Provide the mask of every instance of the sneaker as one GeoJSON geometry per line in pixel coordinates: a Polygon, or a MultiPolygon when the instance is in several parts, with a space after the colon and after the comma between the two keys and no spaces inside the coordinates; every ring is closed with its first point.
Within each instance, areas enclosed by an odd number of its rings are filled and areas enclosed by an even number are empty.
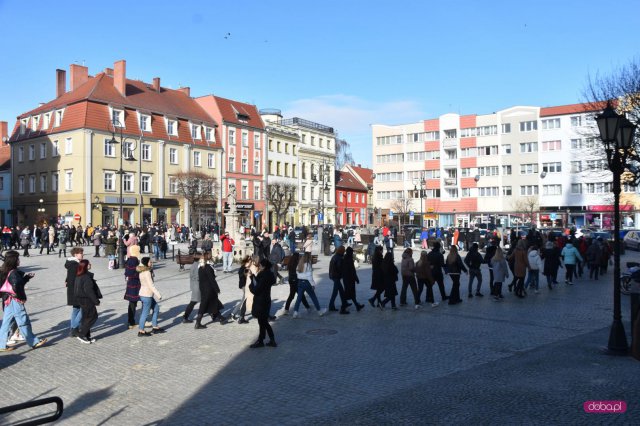
{"type": "Polygon", "coordinates": [[[483,297],[483,294],[479,292],[477,292],[476,291],[475,296],[479,297],[483,297]]]}
{"type": "Polygon", "coordinates": [[[294,311],[293,316],[294,319],[298,319],[299,317],[299,313],[296,311],[294,311]]]}
{"type": "Polygon", "coordinates": [[[89,338],[88,341],[89,339],[90,343],[94,343],[96,342],[96,338],[89,338]]]}
{"type": "MultiPolygon", "coordinates": [[[[16,335],[14,333],[14,335],[11,339],[17,342],[24,342],[26,340],[25,337],[20,334],[16,335]]],[[[77,329],[76,330],[77,332],[77,329]]]]}
{"type": "Polygon", "coordinates": [[[78,336],[77,339],[82,343],[87,344],[91,344],[91,341],[88,339],[84,337],[80,336],[78,336]]]}
{"type": "Polygon", "coordinates": [[[421,305],[417,304],[414,306],[415,311],[416,310],[417,310],[421,308],[421,305]]]}
{"type": "Polygon", "coordinates": [[[13,339],[9,339],[6,344],[7,347],[12,347],[18,345],[19,342],[13,339]]]}
{"type": "Polygon", "coordinates": [[[434,308],[439,306],[439,303],[437,302],[435,302],[431,304],[431,307],[434,308]]]}
{"type": "Polygon", "coordinates": [[[244,318],[240,318],[242,319],[238,320],[238,324],[246,324],[250,322],[244,318]]]}
{"type": "Polygon", "coordinates": [[[325,315],[327,311],[327,309],[325,308],[323,310],[322,308],[319,312],[318,310],[319,317],[320,315],[321,317],[325,315]]]}
{"type": "Polygon", "coordinates": [[[34,345],[33,348],[34,349],[36,349],[46,344],[47,340],[46,338],[42,338],[44,339],[39,340],[39,342],[34,345]]]}

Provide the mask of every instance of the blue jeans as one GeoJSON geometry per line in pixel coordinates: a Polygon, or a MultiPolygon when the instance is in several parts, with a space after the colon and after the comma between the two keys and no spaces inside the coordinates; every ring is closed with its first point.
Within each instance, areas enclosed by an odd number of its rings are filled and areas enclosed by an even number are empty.
{"type": "Polygon", "coordinates": [[[482,274],[480,270],[480,269],[469,268],[469,272],[468,293],[472,295],[472,290],[474,278],[478,281],[477,282],[476,293],[479,293],[481,288],[482,282],[482,274]]]}
{"type": "Polygon", "coordinates": [[[7,341],[9,337],[11,323],[15,319],[22,335],[25,339],[26,343],[31,347],[35,346],[40,340],[33,334],[29,317],[23,304],[16,301],[12,300],[9,305],[5,307],[3,319],[0,329],[0,349],[6,349],[7,341]]]}
{"type": "Polygon", "coordinates": [[[232,261],[232,257],[233,253],[231,252],[222,252],[223,262],[223,271],[231,271],[232,261]]]}
{"type": "Polygon", "coordinates": [[[527,281],[525,285],[525,289],[528,289],[530,285],[533,289],[538,290],[539,286],[539,270],[529,270],[529,274],[527,278],[527,281]]]}
{"type": "Polygon", "coordinates": [[[82,318],[82,311],[80,307],[73,306],[70,321],[70,329],[76,329],[80,327],[80,325],[82,318]]]}
{"type": "Polygon", "coordinates": [[[158,260],[160,257],[160,249],[158,244],[154,244],[153,247],[153,249],[155,260],[158,260]]]}
{"type": "Polygon", "coordinates": [[[335,308],[335,300],[337,295],[340,294],[341,305],[344,310],[346,307],[343,287],[341,283],[341,279],[332,279],[333,283],[333,289],[329,304],[329,308],[335,308]]]}
{"type": "Polygon", "coordinates": [[[152,318],[152,327],[156,328],[158,319],[159,309],[159,304],[155,301],[153,297],[149,297],[139,296],[142,303],[142,308],[140,317],[139,322],[139,330],[144,332],[147,317],[151,309],[153,309],[152,318]]]}
{"type": "Polygon", "coordinates": [[[308,280],[299,279],[297,285],[298,285],[297,290],[297,298],[294,307],[294,312],[298,312],[300,304],[305,292],[309,295],[317,311],[321,309],[317,297],[313,288],[308,280]]]}

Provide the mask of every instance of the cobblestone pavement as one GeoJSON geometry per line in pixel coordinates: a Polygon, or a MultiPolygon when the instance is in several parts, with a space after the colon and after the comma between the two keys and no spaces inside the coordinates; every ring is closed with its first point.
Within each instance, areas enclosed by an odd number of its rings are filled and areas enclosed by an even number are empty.
{"type": "MultiPolygon", "coordinates": [[[[257,336],[257,323],[213,325],[202,331],[180,321],[189,296],[188,272],[181,272],[169,259],[156,266],[156,285],[164,295],[159,319],[168,333],[139,339],[135,330],[126,330],[123,270],[108,271],[106,258],[92,259],[87,251],[104,297],[93,334],[98,342],[88,346],[67,337],[70,309],[66,305],[63,260],[52,254],[21,259],[23,269],[37,273],[29,288],[27,306],[36,335],[49,338],[49,344],[33,351],[23,345],[15,351],[0,355],[0,367],[3,380],[0,395],[3,405],[57,395],[66,402],[61,424],[103,424],[126,425],[157,424],[435,424],[598,424],[605,423],[640,424],[640,363],[629,357],[609,357],[599,352],[606,344],[612,316],[611,272],[599,281],[579,280],[572,287],[561,284],[551,292],[541,285],[541,291],[522,300],[505,291],[506,298],[499,304],[487,297],[468,299],[458,305],[379,311],[368,306],[361,312],[348,315],[303,313],[300,319],[280,315],[273,325],[279,348],[247,349],[257,336]],[[581,407],[584,400],[626,400],[628,413],[618,415],[586,415],[581,407]]],[[[236,274],[218,274],[222,300],[229,309],[240,299],[236,274]]],[[[328,259],[321,255],[315,273],[321,305],[326,306],[332,287],[327,277],[328,259]]],[[[358,298],[365,303],[370,294],[370,267],[361,265],[358,298]]],[[[274,309],[282,310],[289,286],[273,287],[274,309]]],[[[628,297],[623,296],[623,319],[629,335],[628,297]]],[[[0,425],[26,418],[24,413],[0,418],[0,425]]],[[[487,295],[488,273],[486,269],[483,287],[487,295]]],[[[638,258],[638,253],[628,253],[624,259],[638,258]]]]}

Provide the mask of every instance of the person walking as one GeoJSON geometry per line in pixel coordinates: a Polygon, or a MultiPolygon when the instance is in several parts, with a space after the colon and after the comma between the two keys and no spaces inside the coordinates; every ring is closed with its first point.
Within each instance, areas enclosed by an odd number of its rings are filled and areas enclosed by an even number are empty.
{"type": "Polygon", "coordinates": [[[277,280],[276,285],[283,283],[283,278],[279,272],[280,266],[284,259],[285,255],[284,250],[281,245],[279,239],[273,238],[273,245],[271,249],[270,254],[268,259],[272,265],[272,271],[277,280]]]}
{"type": "Polygon", "coordinates": [[[452,246],[446,260],[446,266],[448,274],[452,280],[452,288],[450,294],[449,305],[454,305],[462,302],[459,289],[460,285],[460,277],[462,272],[468,273],[468,272],[459,254],[456,246],[452,246]]]}
{"type": "Polygon", "coordinates": [[[139,299],[139,292],[141,285],[137,268],[139,264],[140,249],[138,245],[130,245],[128,248],[128,256],[124,266],[125,269],[124,274],[126,281],[126,289],[124,299],[128,301],[128,326],[130,330],[136,326],[135,315],[136,310],[139,299]]]}
{"type": "MultiPolygon", "coordinates": [[[[524,298],[526,296],[526,292],[524,288],[524,282],[526,274],[528,268],[527,243],[526,239],[518,239],[515,248],[510,257],[514,264],[513,269],[515,284],[515,295],[520,298],[524,298]]],[[[511,291],[513,283],[509,285],[509,291],[511,291]]]]}
{"type": "Polygon", "coordinates": [[[305,293],[309,295],[319,316],[323,316],[327,310],[325,309],[321,309],[314,289],[315,283],[313,276],[313,271],[311,255],[310,253],[305,253],[299,260],[296,268],[297,276],[297,298],[294,307],[294,311],[293,318],[298,318],[299,307],[301,302],[304,303],[305,299],[305,293]]]}
{"type": "Polygon", "coordinates": [[[158,327],[159,301],[162,300],[162,296],[155,286],[153,280],[152,268],[153,266],[150,257],[142,257],[140,265],[136,268],[138,273],[141,285],[139,295],[142,306],[141,313],[138,326],[139,326],[138,337],[146,337],[155,334],[164,333],[163,329],[158,327]],[[150,311],[152,314],[152,333],[145,331],[145,323],[150,311]]]}
{"type": "Polygon", "coordinates": [[[312,253],[313,243],[313,238],[312,234],[307,234],[303,246],[303,252],[306,253],[312,253]]]}
{"type": "Polygon", "coordinates": [[[124,247],[125,245],[127,251],[126,253],[127,257],[131,256],[132,254],[132,248],[134,247],[138,247],[136,251],[137,255],[136,257],[139,257],[140,253],[140,249],[138,243],[139,241],[135,233],[136,232],[130,232],[128,237],[124,242],[124,247]]]}
{"type": "Polygon", "coordinates": [[[472,243],[470,248],[464,260],[464,264],[469,268],[468,294],[468,298],[473,298],[473,282],[475,278],[477,282],[475,296],[479,297],[483,297],[483,295],[480,291],[482,283],[482,277],[481,266],[483,262],[482,256],[479,252],[479,248],[478,243],[472,243]]]}
{"type": "Polygon", "coordinates": [[[525,284],[525,289],[527,289],[531,286],[533,289],[535,294],[539,294],[539,271],[543,267],[541,258],[539,254],[537,243],[534,242],[528,250],[528,259],[529,271],[526,283],[525,284]]]}
{"type": "MultiPolygon", "coordinates": [[[[299,253],[295,252],[290,256],[288,266],[287,264],[288,275],[289,295],[287,299],[285,304],[284,315],[288,315],[291,303],[296,295],[298,294],[298,281],[297,270],[300,257],[299,253]]],[[[309,305],[303,292],[301,302],[305,307],[307,309],[309,309],[309,305]]]]}
{"type": "Polygon", "coordinates": [[[233,257],[233,246],[235,245],[235,241],[229,236],[229,232],[227,230],[221,238],[222,248],[223,273],[230,273],[232,265],[233,257]]]}
{"type": "Polygon", "coordinates": [[[402,278],[402,285],[400,295],[400,306],[406,306],[407,302],[407,290],[410,286],[414,299],[414,309],[420,309],[420,299],[418,292],[415,276],[415,263],[413,259],[413,250],[410,248],[406,248],[402,255],[401,266],[400,270],[402,278]]]}
{"type": "Polygon", "coordinates": [[[21,246],[23,249],[23,257],[30,257],[29,251],[28,251],[31,241],[31,237],[30,232],[28,226],[25,226],[20,235],[20,242],[21,246]]]}
{"type": "Polygon", "coordinates": [[[345,250],[344,246],[340,246],[335,251],[330,261],[329,270],[329,277],[333,283],[333,288],[331,297],[329,303],[329,311],[338,311],[335,307],[335,302],[336,296],[340,295],[341,305],[340,314],[349,314],[347,303],[344,292],[343,285],[341,284],[342,274],[342,263],[345,250]]]}
{"type": "Polygon", "coordinates": [[[578,261],[582,262],[583,259],[578,250],[574,246],[570,240],[564,247],[561,252],[561,256],[564,262],[566,273],[565,280],[565,284],[572,285],[576,265],[578,261]]]}
{"type": "Polygon", "coordinates": [[[41,234],[40,241],[41,244],[40,249],[40,253],[38,254],[42,254],[42,253],[45,248],[47,252],[47,256],[50,252],[49,237],[48,231],[44,225],[41,230],[41,234]]]}
{"type": "Polygon", "coordinates": [[[396,283],[398,279],[398,275],[399,271],[395,265],[392,252],[387,251],[383,259],[382,268],[382,272],[384,283],[384,300],[379,305],[380,309],[384,310],[386,303],[391,302],[392,310],[397,310],[395,302],[395,298],[398,293],[397,290],[396,283]]]}
{"type": "Polygon", "coordinates": [[[210,314],[214,322],[219,321],[221,325],[227,324],[227,320],[222,315],[223,306],[219,299],[220,289],[216,279],[213,260],[210,253],[204,252],[199,262],[198,271],[199,286],[201,298],[200,305],[196,319],[195,329],[203,329],[207,326],[202,324],[202,319],[205,314],[210,314]]]}
{"type": "Polygon", "coordinates": [[[365,305],[363,304],[359,304],[356,297],[356,284],[360,282],[355,268],[353,254],[353,247],[347,247],[343,258],[341,268],[342,266],[341,274],[344,287],[345,301],[352,300],[357,311],[358,312],[363,309],[365,305]]]}
{"type": "Polygon", "coordinates": [[[557,276],[558,270],[561,265],[560,250],[552,239],[549,239],[545,244],[541,256],[544,261],[543,274],[546,278],[549,290],[553,290],[553,285],[557,283],[557,276]]]}
{"type": "Polygon", "coordinates": [[[0,327],[0,352],[14,351],[15,347],[8,347],[7,342],[10,333],[13,334],[11,328],[14,321],[19,329],[27,344],[34,349],[42,346],[47,342],[46,338],[40,339],[33,334],[31,323],[25,307],[27,299],[25,287],[29,280],[36,275],[33,273],[25,273],[18,269],[20,265],[19,255],[18,251],[10,250],[4,253],[4,260],[3,264],[0,268],[0,283],[4,283],[0,286],[0,294],[4,311],[2,323],[0,327]]]}
{"type": "Polygon", "coordinates": [[[385,284],[383,272],[383,246],[377,245],[374,250],[371,260],[372,269],[371,280],[371,289],[376,291],[375,292],[374,296],[367,300],[372,307],[378,307],[382,304],[382,299],[381,297],[385,289],[385,284]]]}
{"type": "Polygon", "coordinates": [[[68,232],[66,228],[67,227],[62,227],[59,232],[58,236],[59,248],[59,258],[63,256],[66,258],[67,256],[66,250],[68,241],[68,232]]]}
{"type": "Polygon", "coordinates": [[[98,315],[96,306],[100,305],[100,299],[102,295],[96,282],[93,273],[89,272],[91,268],[90,262],[85,259],[81,259],[78,263],[75,281],[73,285],[76,299],[81,308],[82,316],[81,322],[78,331],[77,339],[81,342],[87,344],[95,343],[95,338],[91,338],[91,328],[97,320],[98,315]]]}
{"type": "Polygon", "coordinates": [[[191,295],[189,304],[187,306],[183,315],[183,323],[193,323],[193,320],[189,319],[190,316],[196,304],[200,303],[201,299],[199,283],[198,269],[198,265],[194,263],[191,265],[189,278],[190,284],[191,295]]]}
{"type": "Polygon", "coordinates": [[[245,324],[249,322],[245,317],[247,309],[250,311],[252,306],[253,295],[249,290],[250,278],[246,275],[250,272],[255,272],[257,275],[257,266],[260,260],[258,255],[247,256],[242,260],[241,265],[238,271],[239,281],[239,288],[242,292],[241,300],[234,309],[232,314],[234,319],[238,319],[238,324],[245,324]]]}
{"type": "Polygon", "coordinates": [[[585,255],[589,270],[589,279],[594,279],[597,281],[599,276],[601,259],[602,253],[602,248],[597,238],[591,242],[586,251],[585,255]]]}
{"type": "Polygon", "coordinates": [[[418,300],[421,300],[421,295],[424,288],[426,287],[426,297],[425,302],[430,303],[433,308],[438,306],[434,299],[433,288],[434,281],[432,273],[432,268],[428,258],[428,251],[423,250],[417,263],[416,264],[416,274],[418,290],[418,300]]]}
{"type": "Polygon", "coordinates": [[[485,262],[488,266],[489,272],[489,280],[490,294],[493,295],[494,293],[494,272],[492,268],[491,260],[500,244],[500,237],[496,236],[490,239],[488,245],[485,249],[485,255],[483,261],[484,264],[485,262]]]}
{"type": "Polygon", "coordinates": [[[496,249],[491,259],[491,268],[493,269],[494,277],[494,282],[493,297],[495,301],[499,301],[503,298],[502,291],[502,286],[505,281],[509,276],[509,268],[505,258],[504,253],[500,247],[496,247],[496,249]]]}
{"type": "Polygon", "coordinates": [[[441,246],[439,242],[435,242],[433,245],[433,249],[428,253],[428,259],[431,265],[431,270],[434,282],[438,284],[439,291],[441,295],[442,302],[450,299],[445,290],[443,269],[445,266],[445,262],[444,257],[441,251],[441,246]]]}
{"type": "Polygon", "coordinates": [[[264,347],[265,334],[269,335],[269,341],[265,346],[277,347],[274,334],[269,322],[271,303],[271,288],[275,283],[275,278],[271,270],[271,263],[265,258],[260,261],[258,273],[254,276],[250,271],[247,275],[251,277],[251,283],[248,287],[254,296],[253,304],[251,312],[253,317],[257,319],[259,326],[259,335],[257,340],[249,348],[257,348],[264,347]]]}
{"type": "Polygon", "coordinates": [[[80,246],[76,246],[71,249],[71,257],[67,258],[64,266],[67,272],[65,282],[67,297],[67,305],[72,307],[70,322],[70,337],[78,337],[78,333],[82,318],[82,310],[75,293],[75,284],[79,263],[83,258],[84,249],[80,246]]]}

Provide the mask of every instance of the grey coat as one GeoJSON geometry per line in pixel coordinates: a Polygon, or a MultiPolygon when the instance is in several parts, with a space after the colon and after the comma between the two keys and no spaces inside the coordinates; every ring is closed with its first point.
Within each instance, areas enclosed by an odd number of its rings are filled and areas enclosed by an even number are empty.
{"type": "Polygon", "coordinates": [[[491,263],[491,268],[493,269],[494,277],[494,282],[500,283],[504,283],[509,276],[509,269],[506,260],[499,260],[492,258],[491,263]]]}
{"type": "Polygon", "coordinates": [[[191,264],[190,273],[190,278],[191,300],[193,302],[200,302],[201,300],[200,289],[199,284],[198,263],[191,264]]]}

